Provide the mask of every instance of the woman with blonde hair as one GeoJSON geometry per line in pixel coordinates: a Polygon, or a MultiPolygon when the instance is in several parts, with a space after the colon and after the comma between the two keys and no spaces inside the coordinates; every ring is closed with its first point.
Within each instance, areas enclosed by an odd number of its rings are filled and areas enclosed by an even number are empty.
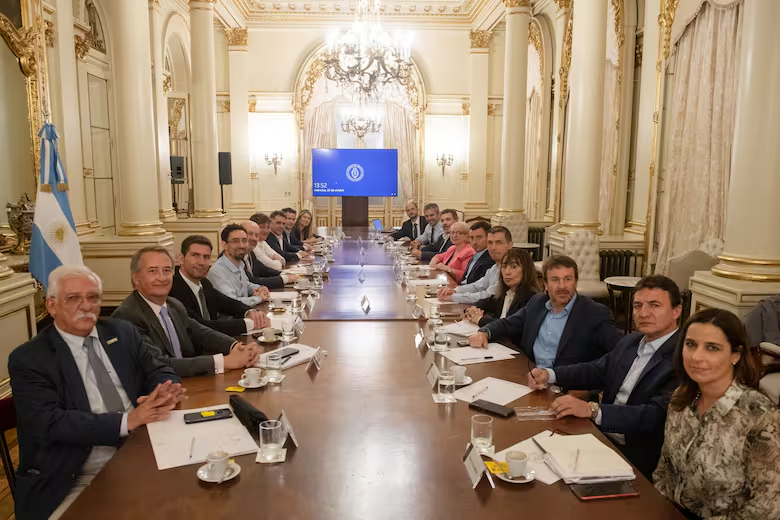
{"type": "Polygon", "coordinates": [[[314,243],[322,239],[322,237],[313,233],[313,215],[309,210],[303,209],[299,214],[294,224],[292,231],[292,236],[304,243],[314,243]]]}

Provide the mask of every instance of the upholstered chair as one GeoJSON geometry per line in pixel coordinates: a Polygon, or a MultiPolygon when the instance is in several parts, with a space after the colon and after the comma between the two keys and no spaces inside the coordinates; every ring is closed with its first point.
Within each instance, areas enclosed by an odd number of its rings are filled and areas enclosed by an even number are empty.
{"type": "Polygon", "coordinates": [[[718,263],[717,259],[700,250],[694,250],[670,259],[666,275],[673,280],[677,284],[681,291],[689,288],[689,282],[695,271],[709,271],[712,267],[718,263]]]}
{"type": "Polygon", "coordinates": [[[599,270],[600,266],[599,247],[599,239],[595,234],[589,231],[579,231],[564,237],[564,254],[570,257],[577,263],[579,271],[579,279],[577,287],[578,293],[592,298],[608,298],[608,292],[606,284],[600,280],[599,270]]]}
{"type": "Polygon", "coordinates": [[[509,229],[512,235],[513,242],[518,243],[525,243],[528,239],[528,216],[524,213],[513,213],[508,216],[500,217],[494,216],[491,220],[491,226],[501,225],[509,229]]]}
{"type": "Polygon", "coordinates": [[[541,275],[543,262],[549,256],[549,243],[551,234],[561,227],[561,223],[556,223],[556,224],[546,227],[544,232],[544,236],[543,243],[541,249],[541,254],[542,260],[534,262],[537,273],[541,275]]]}

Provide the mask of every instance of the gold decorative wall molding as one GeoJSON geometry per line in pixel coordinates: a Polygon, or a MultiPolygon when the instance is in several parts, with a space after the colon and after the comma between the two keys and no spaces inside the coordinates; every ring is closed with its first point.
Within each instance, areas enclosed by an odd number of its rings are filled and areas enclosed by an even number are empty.
{"type": "Polygon", "coordinates": [[[225,31],[228,43],[228,46],[248,46],[248,28],[226,28],[225,31]]]}
{"type": "Polygon", "coordinates": [[[248,102],[248,111],[252,113],[256,112],[257,100],[255,99],[250,99],[248,102]]]}
{"type": "Polygon", "coordinates": [[[611,0],[614,13],[614,28],[616,37],[616,41],[618,49],[618,69],[621,69],[622,57],[622,49],[625,39],[623,28],[623,0],[611,0]]]}
{"type": "Polygon", "coordinates": [[[637,68],[641,68],[643,57],[643,45],[637,44],[635,47],[635,56],[634,67],[637,68]]]}
{"type": "Polygon", "coordinates": [[[175,139],[179,138],[178,133],[178,129],[182,118],[185,105],[185,99],[181,98],[172,98],[169,104],[169,135],[171,139],[175,139]]]}
{"type": "Polygon", "coordinates": [[[565,9],[571,9],[573,6],[573,0],[554,0],[555,3],[557,7],[558,11],[565,9]]]}
{"type": "Polygon", "coordinates": [[[162,85],[162,90],[164,95],[167,96],[170,91],[171,91],[172,85],[172,77],[169,75],[164,75],[162,85]]]}
{"type": "Polygon", "coordinates": [[[90,45],[86,38],[78,35],[74,35],[75,49],[76,55],[78,59],[83,60],[85,59],[90,49],[90,45]]]}
{"type": "Polygon", "coordinates": [[[664,59],[668,59],[671,51],[671,42],[672,28],[678,4],[678,0],[665,0],[663,8],[658,21],[660,29],[663,31],[663,55],[664,59]]]}
{"type": "Polygon", "coordinates": [[[573,16],[571,16],[568,21],[566,28],[563,46],[561,66],[559,70],[560,83],[561,87],[560,91],[559,106],[562,110],[563,104],[568,92],[568,76],[571,65],[572,54],[573,21],[573,16]]]}
{"type": "Polygon", "coordinates": [[[470,103],[462,103],[461,106],[463,115],[470,115],[470,103]]]}
{"type": "Polygon", "coordinates": [[[497,115],[497,104],[488,104],[487,111],[488,116],[493,116],[497,115]]]}
{"type": "Polygon", "coordinates": [[[222,100],[221,103],[221,105],[223,112],[230,112],[230,100],[222,100]]]}
{"type": "Polygon", "coordinates": [[[54,39],[55,31],[53,22],[49,21],[44,21],[45,27],[45,42],[47,47],[54,47],[54,39]]]}
{"type": "Polygon", "coordinates": [[[529,23],[529,31],[528,44],[534,47],[539,57],[539,74],[542,84],[544,84],[545,75],[544,74],[544,54],[541,31],[537,23],[532,20],[529,23]]]}
{"type": "Polygon", "coordinates": [[[492,37],[491,31],[471,31],[470,34],[471,48],[488,48],[492,37]]]}
{"type": "Polygon", "coordinates": [[[530,0],[504,0],[504,1],[506,8],[523,7],[531,8],[530,7],[530,0]]]}

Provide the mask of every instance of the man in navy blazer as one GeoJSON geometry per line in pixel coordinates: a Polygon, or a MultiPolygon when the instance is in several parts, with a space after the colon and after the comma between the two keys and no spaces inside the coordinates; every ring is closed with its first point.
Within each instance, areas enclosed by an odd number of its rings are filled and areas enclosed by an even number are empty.
{"type": "Polygon", "coordinates": [[[396,241],[405,237],[412,241],[417,239],[418,236],[424,232],[427,226],[427,222],[424,216],[418,214],[419,212],[417,204],[413,201],[409,201],[406,205],[405,210],[409,220],[404,221],[400,229],[388,236],[396,241]]]}
{"type": "MultiPolygon", "coordinates": [[[[485,276],[486,272],[496,263],[487,251],[487,235],[492,226],[486,221],[478,221],[471,224],[469,234],[469,242],[476,253],[469,262],[460,285],[465,285],[473,283],[485,276]]],[[[458,285],[449,284],[453,287],[458,285]]]]}
{"type": "Polygon", "coordinates": [[[102,288],[100,278],[86,266],[62,266],[51,272],[45,306],[55,321],[33,338],[13,351],[9,357],[9,370],[18,419],[17,429],[20,452],[15,502],[16,518],[21,520],[59,517],[115,453],[124,438],[140,426],[167,418],[185,392],[173,370],[160,360],[157,348],[142,337],[130,323],[121,320],[99,319],[102,288]]]}
{"type": "Polygon", "coordinates": [[[556,383],[570,389],[601,391],[603,395],[601,402],[587,402],[568,395],[555,400],[550,408],[558,418],[570,415],[592,419],[613,441],[633,464],[650,480],[657,464],[664,438],[666,411],[677,382],[673,368],[673,354],[678,343],[680,334],[677,324],[682,309],[680,291],[674,281],[662,275],[651,275],[637,282],[633,307],[633,317],[639,332],[624,337],[610,353],[594,361],[549,369],[534,369],[528,376],[529,386],[536,390],[545,389],[548,383],[556,383]]]}
{"type": "Polygon", "coordinates": [[[605,306],[576,293],[578,274],[577,264],[569,256],[550,256],[543,265],[543,275],[546,294],[537,294],[517,313],[491,323],[469,338],[470,346],[486,348],[489,341],[498,341],[506,337],[538,367],[550,368],[594,360],[611,351],[622,336],[615,326],[611,311],[605,306]]]}
{"type": "Polygon", "coordinates": [[[285,227],[286,217],[282,211],[275,211],[270,214],[271,226],[271,231],[265,240],[271,247],[275,251],[283,257],[288,264],[303,258],[310,258],[311,255],[292,246],[290,244],[285,233],[285,227]]]}

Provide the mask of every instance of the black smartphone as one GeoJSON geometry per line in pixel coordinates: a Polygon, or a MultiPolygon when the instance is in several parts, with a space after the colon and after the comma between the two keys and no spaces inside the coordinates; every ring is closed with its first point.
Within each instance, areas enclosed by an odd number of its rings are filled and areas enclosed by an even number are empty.
{"type": "Polygon", "coordinates": [[[228,407],[223,409],[211,410],[185,414],[184,417],[185,424],[192,424],[217,420],[226,419],[232,417],[232,412],[228,407]]]}
{"type": "Polygon", "coordinates": [[[293,356],[299,353],[299,349],[291,347],[287,347],[280,350],[279,353],[280,354],[282,358],[289,357],[293,356]]]}
{"type": "Polygon", "coordinates": [[[575,495],[582,501],[612,498],[619,498],[639,496],[639,492],[627,481],[619,481],[617,482],[612,482],[573,484],[569,486],[575,495]]]}
{"type": "Polygon", "coordinates": [[[513,408],[508,408],[498,404],[483,400],[475,400],[470,403],[468,407],[505,418],[512,416],[515,412],[513,408]]]}
{"type": "Polygon", "coordinates": [[[467,339],[463,340],[458,340],[456,343],[458,347],[468,347],[469,345],[469,340],[467,339]]]}

